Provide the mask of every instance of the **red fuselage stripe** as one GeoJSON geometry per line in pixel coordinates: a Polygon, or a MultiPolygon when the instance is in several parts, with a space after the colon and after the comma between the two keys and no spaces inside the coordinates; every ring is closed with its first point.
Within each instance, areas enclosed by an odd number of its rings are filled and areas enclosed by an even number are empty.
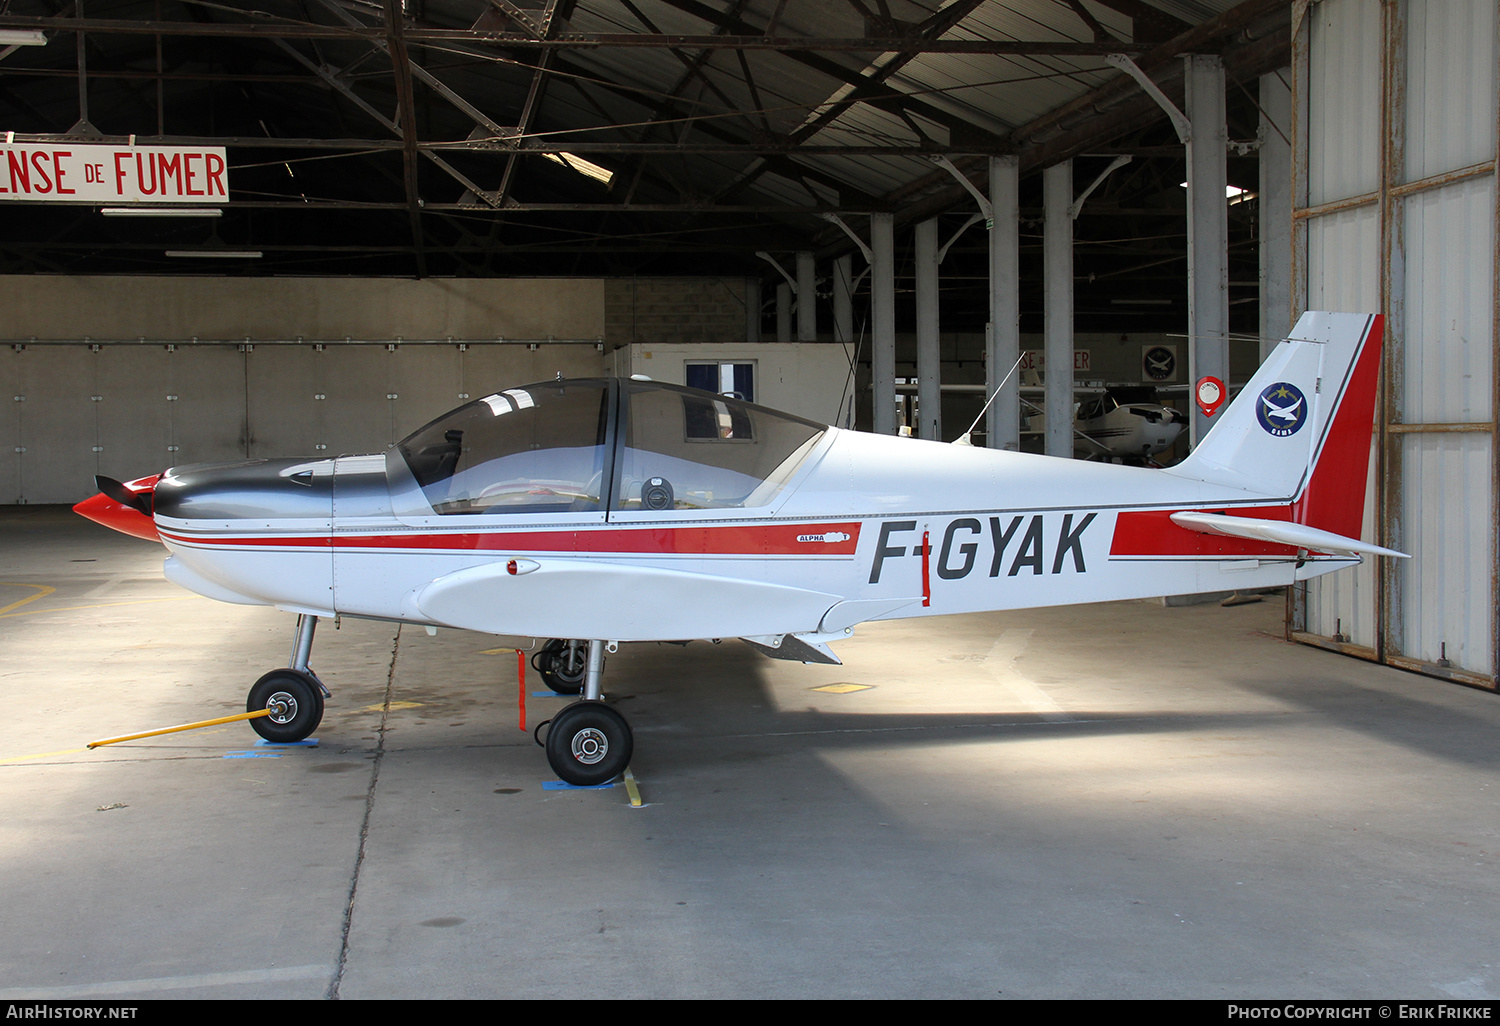
{"type": "Polygon", "coordinates": [[[856,550],[860,525],[856,523],[805,524],[714,527],[638,528],[479,533],[335,535],[303,536],[236,536],[185,535],[164,531],[164,537],[176,542],[222,546],[361,549],[416,549],[446,551],[544,552],[717,555],[853,555],[856,550]],[[839,540],[825,540],[826,535],[843,535],[839,540]]]}
{"type": "MultiPolygon", "coordinates": [[[[1256,556],[1283,557],[1297,553],[1292,546],[1233,537],[1205,534],[1182,527],[1169,518],[1175,510],[1121,512],[1117,517],[1110,556],[1192,556],[1207,557],[1256,556]]],[[[1193,511],[1221,513],[1268,520],[1291,521],[1290,506],[1225,509],[1221,510],[1197,508],[1193,511]]]]}

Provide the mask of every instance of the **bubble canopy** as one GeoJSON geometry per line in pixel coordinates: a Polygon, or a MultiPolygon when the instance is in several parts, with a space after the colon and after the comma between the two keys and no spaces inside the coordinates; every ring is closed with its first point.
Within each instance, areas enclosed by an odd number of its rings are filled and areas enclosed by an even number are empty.
{"type": "Polygon", "coordinates": [[[828,429],[822,424],[721,395],[658,382],[609,378],[555,380],[504,390],[466,404],[426,425],[396,445],[386,456],[392,496],[406,495],[403,513],[421,515],[641,512],[757,508],[769,504],[828,429]]]}

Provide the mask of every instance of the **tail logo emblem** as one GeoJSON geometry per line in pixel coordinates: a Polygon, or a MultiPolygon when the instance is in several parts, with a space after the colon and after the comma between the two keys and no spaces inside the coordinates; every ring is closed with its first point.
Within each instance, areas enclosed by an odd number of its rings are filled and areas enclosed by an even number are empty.
{"type": "Polygon", "coordinates": [[[1264,389],[1260,395],[1257,406],[1257,417],[1261,426],[1273,436],[1284,437],[1296,433],[1303,425],[1307,416],[1307,408],[1304,393],[1294,385],[1286,382],[1277,382],[1264,389]]]}

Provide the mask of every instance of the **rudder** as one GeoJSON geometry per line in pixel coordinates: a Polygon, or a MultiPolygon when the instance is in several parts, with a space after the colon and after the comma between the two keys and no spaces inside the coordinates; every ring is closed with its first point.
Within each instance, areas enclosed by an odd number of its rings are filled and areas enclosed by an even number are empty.
{"type": "Polygon", "coordinates": [[[1360,534],[1380,360],[1382,321],[1381,315],[1309,312],[1301,317],[1291,335],[1277,346],[1189,457],[1166,472],[1177,476],[1237,488],[1268,499],[1292,502],[1291,521],[1355,539],[1360,534]]]}

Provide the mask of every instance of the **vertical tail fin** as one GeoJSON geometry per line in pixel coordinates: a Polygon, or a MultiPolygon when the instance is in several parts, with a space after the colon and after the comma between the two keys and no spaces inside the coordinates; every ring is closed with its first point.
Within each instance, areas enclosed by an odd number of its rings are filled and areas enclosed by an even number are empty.
{"type": "Polygon", "coordinates": [[[1270,499],[1292,502],[1292,521],[1351,538],[1359,537],[1371,443],[1382,338],[1381,315],[1309,312],[1301,317],[1291,335],[1277,346],[1189,457],[1166,472],[1180,477],[1233,487],[1270,499]]]}

